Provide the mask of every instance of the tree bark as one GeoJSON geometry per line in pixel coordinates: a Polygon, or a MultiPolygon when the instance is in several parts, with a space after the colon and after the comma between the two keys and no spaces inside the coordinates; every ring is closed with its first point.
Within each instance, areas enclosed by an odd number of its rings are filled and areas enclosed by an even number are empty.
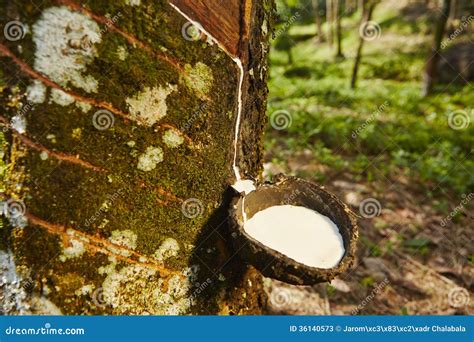
{"type": "MultiPolygon", "coordinates": [[[[362,50],[364,43],[364,38],[362,34],[360,34],[359,43],[356,54],[351,81],[351,88],[355,90],[357,82],[357,77],[360,63],[362,58],[362,50]]],[[[361,21],[361,26],[365,22],[367,22],[371,20],[374,8],[377,2],[369,0],[367,4],[364,0],[363,8],[368,7],[362,12],[365,13],[365,17],[363,17],[361,21]]]]}
{"type": "Polygon", "coordinates": [[[365,0],[358,0],[358,7],[361,13],[361,18],[364,18],[366,15],[366,11],[365,2],[366,4],[365,0]]]}
{"type": "Polygon", "coordinates": [[[442,11],[439,16],[436,24],[434,38],[432,47],[426,63],[425,72],[423,76],[423,88],[422,92],[423,96],[428,96],[431,92],[437,76],[437,66],[438,66],[441,43],[446,29],[446,24],[449,16],[451,0],[443,0],[443,4],[442,11]]]}
{"type": "Polygon", "coordinates": [[[2,115],[0,119],[9,143],[4,199],[9,225],[1,228],[2,272],[18,282],[0,284],[1,310],[5,313],[128,314],[260,314],[265,303],[260,274],[237,256],[230,246],[231,235],[227,229],[228,204],[234,194],[228,187],[236,180],[233,171],[234,137],[239,108],[241,112],[240,129],[237,133],[237,160],[242,176],[258,178],[262,162],[262,134],[265,123],[268,39],[273,0],[211,1],[130,0],[119,2],[100,0],[77,2],[70,0],[47,1],[40,7],[32,6],[28,0],[11,1],[0,9],[2,28],[12,22],[19,23],[20,37],[2,36],[0,47],[2,70],[0,81],[2,115]],[[241,94],[239,90],[241,72],[237,58],[241,60],[243,73],[241,94]],[[198,22],[193,27],[185,17],[198,22]],[[217,42],[201,32],[207,31],[217,42]]]}
{"type": "Polygon", "coordinates": [[[316,26],[317,30],[318,40],[319,42],[323,42],[324,40],[324,36],[322,28],[321,15],[319,11],[319,0],[312,0],[312,5],[314,13],[316,26]]]}
{"type": "Polygon", "coordinates": [[[455,22],[458,17],[458,9],[459,3],[458,5],[458,0],[451,0],[450,7],[448,22],[447,26],[449,30],[454,30],[455,28],[455,22]]]}
{"type": "Polygon", "coordinates": [[[342,1],[344,0],[335,0],[335,4],[336,24],[336,29],[337,49],[336,58],[343,58],[344,56],[342,50],[342,31],[341,26],[342,14],[342,1]]]}
{"type": "Polygon", "coordinates": [[[330,47],[332,47],[334,38],[333,37],[333,4],[332,0],[326,0],[326,13],[327,33],[327,38],[329,46],[330,47]]]}

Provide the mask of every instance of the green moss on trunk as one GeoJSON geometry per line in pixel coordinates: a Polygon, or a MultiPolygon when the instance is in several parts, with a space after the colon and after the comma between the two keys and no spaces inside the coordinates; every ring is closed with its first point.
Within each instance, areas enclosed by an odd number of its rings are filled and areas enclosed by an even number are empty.
{"type": "MultiPolygon", "coordinates": [[[[34,284],[30,292],[46,297],[64,313],[169,314],[198,313],[259,313],[264,301],[259,275],[234,257],[226,240],[228,188],[233,179],[231,167],[234,125],[236,117],[238,74],[235,64],[219,47],[203,40],[189,41],[183,38],[182,27],[187,21],[165,1],[143,1],[137,6],[129,6],[126,2],[84,1],[77,9],[70,0],[64,6],[47,0],[40,9],[22,0],[1,9],[2,26],[15,18],[24,24],[25,34],[21,40],[4,40],[1,44],[29,66],[22,66],[8,56],[2,56],[3,82],[1,97],[2,116],[9,119],[21,113],[27,123],[25,135],[30,143],[20,139],[15,132],[9,134],[12,145],[6,182],[6,198],[22,198],[30,217],[27,227],[1,228],[1,233],[15,257],[17,268],[28,268],[26,279],[34,284]],[[40,72],[57,85],[35,81],[27,68],[40,72]],[[48,61],[45,55],[58,57],[48,61]],[[170,245],[176,251],[167,251],[170,245]]],[[[267,38],[262,25],[269,13],[268,4],[258,1],[253,4],[254,31],[251,37],[250,56],[245,66],[254,76],[246,75],[244,123],[242,127],[241,168],[250,175],[257,176],[261,166],[261,144],[266,96],[266,55],[269,48],[262,44],[267,38]]]]}

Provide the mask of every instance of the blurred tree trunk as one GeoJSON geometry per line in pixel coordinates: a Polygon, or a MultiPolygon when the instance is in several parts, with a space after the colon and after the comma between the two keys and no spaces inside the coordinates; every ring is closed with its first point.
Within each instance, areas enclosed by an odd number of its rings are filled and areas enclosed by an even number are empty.
{"type": "Polygon", "coordinates": [[[457,12],[458,10],[458,0],[451,0],[450,9],[449,11],[448,26],[450,29],[454,29],[455,24],[454,23],[456,19],[458,16],[457,12]]]}
{"type": "Polygon", "coordinates": [[[326,13],[327,33],[327,38],[329,46],[330,47],[332,47],[334,38],[333,37],[333,0],[326,0],[326,13]]]}
{"type": "Polygon", "coordinates": [[[263,155],[261,141],[265,121],[268,40],[273,4],[272,0],[195,1],[171,0],[181,11],[198,22],[219,41],[219,45],[211,42],[166,0],[150,0],[119,2],[100,0],[89,1],[57,0],[33,7],[28,0],[10,1],[0,9],[0,19],[5,30],[0,45],[1,122],[10,142],[4,200],[10,228],[0,227],[0,272],[12,282],[0,285],[2,313],[123,314],[259,314],[265,303],[260,274],[235,255],[231,248],[227,229],[228,207],[232,195],[228,186],[236,180],[233,173],[234,133],[238,113],[240,70],[231,57],[238,56],[245,70],[242,89],[242,117],[237,156],[242,174],[259,177],[263,155]]]}
{"type": "Polygon", "coordinates": [[[361,14],[361,18],[364,18],[366,14],[365,0],[358,0],[358,9],[360,10],[361,14]]]}
{"type": "Polygon", "coordinates": [[[324,40],[324,36],[322,28],[321,17],[319,5],[319,0],[312,0],[312,5],[314,13],[316,26],[317,30],[318,40],[319,42],[323,42],[324,40]]]}
{"type": "Polygon", "coordinates": [[[345,0],[344,7],[347,14],[352,14],[354,10],[353,1],[354,0],[345,0]]]}
{"type": "MultiPolygon", "coordinates": [[[[365,40],[362,34],[360,34],[359,43],[356,54],[351,81],[351,88],[354,89],[356,88],[358,72],[360,63],[362,58],[362,51],[363,45],[365,40]]],[[[374,8],[377,2],[369,0],[366,4],[365,0],[363,6],[368,8],[364,10],[365,16],[361,21],[361,25],[371,20],[374,8]]]]}
{"type": "Polygon", "coordinates": [[[342,50],[342,36],[341,23],[343,11],[342,10],[342,1],[344,0],[335,0],[336,25],[336,29],[337,49],[336,58],[344,58],[344,56],[342,50]]]}
{"type": "Polygon", "coordinates": [[[441,43],[446,29],[446,24],[449,16],[451,0],[443,0],[442,10],[438,17],[436,24],[434,38],[432,47],[426,63],[424,76],[423,77],[423,88],[422,92],[423,96],[428,96],[432,91],[433,86],[437,76],[437,68],[439,60],[441,43]]]}

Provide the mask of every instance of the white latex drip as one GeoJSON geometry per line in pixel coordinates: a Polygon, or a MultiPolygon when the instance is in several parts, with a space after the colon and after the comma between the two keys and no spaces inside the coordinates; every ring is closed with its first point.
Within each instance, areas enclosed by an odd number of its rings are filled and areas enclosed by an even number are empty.
{"type": "Polygon", "coordinates": [[[210,40],[217,44],[225,53],[229,55],[236,64],[239,70],[238,95],[238,104],[236,121],[235,125],[234,144],[233,142],[234,151],[232,168],[237,182],[232,186],[239,192],[243,192],[247,194],[256,189],[252,180],[242,180],[239,167],[238,166],[238,144],[239,140],[241,119],[243,108],[243,92],[242,90],[245,73],[242,62],[239,58],[233,55],[214,37],[201,26],[197,21],[193,20],[175,5],[170,3],[173,8],[207,36],[210,40]]]}

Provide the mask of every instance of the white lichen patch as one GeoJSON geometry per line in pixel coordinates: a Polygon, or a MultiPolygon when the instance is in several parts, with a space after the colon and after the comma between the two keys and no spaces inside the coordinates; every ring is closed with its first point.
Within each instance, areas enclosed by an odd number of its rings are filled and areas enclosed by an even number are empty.
{"type": "Polygon", "coordinates": [[[49,156],[47,152],[46,151],[42,151],[39,156],[40,156],[40,159],[44,161],[48,159],[49,156]]]}
{"type": "Polygon", "coordinates": [[[0,291],[1,295],[0,306],[0,311],[4,314],[28,314],[29,306],[27,302],[27,293],[21,281],[21,277],[17,273],[15,264],[13,254],[9,252],[8,253],[0,250],[0,291]]]}
{"type": "Polygon", "coordinates": [[[158,315],[171,315],[186,314],[191,306],[193,300],[188,296],[192,287],[191,279],[178,275],[171,277],[166,283],[155,270],[136,265],[130,266],[126,266],[117,271],[113,263],[102,270],[107,270],[107,276],[102,285],[102,292],[104,301],[114,310],[114,314],[136,314],[143,315],[147,314],[158,315]]]}
{"type": "Polygon", "coordinates": [[[165,88],[160,86],[151,88],[146,86],[144,90],[138,93],[134,96],[126,99],[129,109],[131,117],[135,120],[142,122],[146,125],[150,126],[156,123],[167,114],[167,108],[166,99],[171,93],[177,90],[177,86],[168,84],[165,88]]]}
{"type": "Polygon", "coordinates": [[[38,71],[46,75],[57,83],[63,86],[71,85],[89,92],[97,92],[98,84],[97,80],[90,75],[85,75],[87,65],[90,64],[97,55],[97,51],[95,45],[101,41],[101,35],[99,25],[93,20],[87,16],[75,11],[72,11],[66,7],[62,6],[60,7],[51,7],[43,11],[41,17],[32,27],[32,37],[36,47],[34,64],[34,68],[38,71]]]}
{"type": "MultiPolygon", "coordinates": [[[[129,230],[114,230],[109,238],[109,241],[114,244],[121,246],[126,247],[133,250],[137,248],[137,235],[133,231],[129,230]]],[[[129,256],[132,252],[111,247],[108,249],[113,249],[113,252],[126,256],[129,256]]]]}
{"type": "Polygon", "coordinates": [[[214,81],[212,71],[210,67],[205,64],[201,62],[197,62],[193,68],[190,64],[185,64],[185,70],[189,77],[186,79],[186,83],[190,88],[198,90],[206,94],[209,92],[212,87],[214,81]]]}
{"type": "Polygon", "coordinates": [[[54,134],[48,134],[46,137],[46,139],[52,142],[52,143],[56,143],[57,142],[56,137],[54,134]]]}
{"type": "Polygon", "coordinates": [[[184,140],[185,139],[174,130],[173,129],[169,129],[164,133],[163,137],[163,141],[167,146],[171,148],[175,148],[182,144],[183,144],[184,140]]]}
{"type": "Polygon", "coordinates": [[[46,87],[41,81],[37,80],[33,80],[32,84],[27,87],[27,100],[32,103],[37,104],[43,103],[45,101],[46,95],[46,87]]]}
{"type": "Polygon", "coordinates": [[[171,257],[177,256],[180,249],[180,247],[178,243],[175,239],[171,238],[166,238],[157,250],[155,251],[154,256],[157,260],[163,261],[171,257]]]}
{"type": "Polygon", "coordinates": [[[94,285],[90,284],[89,285],[85,285],[80,288],[74,292],[78,296],[84,296],[92,294],[94,290],[94,285]]]}
{"type": "Polygon", "coordinates": [[[156,168],[157,164],[163,161],[163,150],[159,147],[157,147],[149,146],[146,151],[141,156],[140,154],[137,167],[139,170],[146,171],[150,171],[156,168]]]}
{"type": "Polygon", "coordinates": [[[71,104],[75,101],[73,97],[70,95],[62,91],[63,90],[52,88],[54,89],[51,89],[50,103],[55,103],[62,106],[67,106],[71,104]]]}
{"type": "Polygon", "coordinates": [[[67,246],[63,246],[62,253],[59,257],[60,261],[64,262],[69,259],[76,258],[82,255],[85,251],[86,250],[83,243],[81,241],[74,239],[70,239],[69,241],[69,245],[67,246]]]}
{"type": "Polygon", "coordinates": [[[22,115],[16,115],[11,118],[11,127],[18,132],[18,133],[23,134],[26,132],[26,120],[24,116],[22,115]]]}
{"type": "Polygon", "coordinates": [[[76,102],[76,107],[78,107],[83,113],[87,113],[92,107],[90,104],[83,102],[76,102]]]}
{"type": "Polygon", "coordinates": [[[128,52],[125,46],[120,45],[117,49],[116,54],[119,60],[123,61],[127,58],[129,53],[128,52]]]}
{"type": "Polygon", "coordinates": [[[141,4],[141,0],[126,0],[125,3],[130,6],[139,6],[141,4]]]}

